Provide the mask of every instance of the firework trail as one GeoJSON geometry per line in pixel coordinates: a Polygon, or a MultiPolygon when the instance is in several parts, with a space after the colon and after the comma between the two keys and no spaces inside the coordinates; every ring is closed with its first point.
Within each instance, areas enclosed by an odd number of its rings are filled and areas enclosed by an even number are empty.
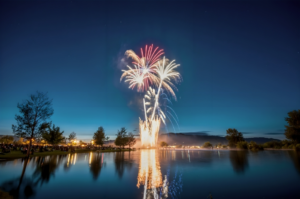
{"type": "Polygon", "coordinates": [[[157,65],[155,70],[158,75],[160,79],[160,83],[158,89],[158,91],[156,97],[156,101],[151,118],[151,121],[154,117],[155,110],[158,104],[158,100],[161,88],[162,85],[168,92],[170,92],[175,99],[176,101],[176,96],[173,90],[170,85],[174,86],[175,87],[171,80],[175,80],[176,82],[180,80],[180,74],[173,69],[176,69],[179,65],[180,64],[176,64],[174,60],[169,63],[166,61],[165,56],[162,61],[158,62],[158,65],[157,65]]]}
{"type": "MultiPolygon", "coordinates": [[[[170,122],[175,132],[176,131],[175,129],[174,122],[179,129],[178,121],[178,118],[175,112],[169,105],[173,104],[166,93],[164,93],[164,89],[161,89],[160,97],[158,99],[158,103],[156,107],[155,113],[161,120],[164,124],[168,132],[167,124],[167,120],[170,122]]],[[[145,95],[144,100],[144,105],[145,119],[146,121],[148,117],[147,114],[149,114],[154,108],[154,106],[156,102],[156,91],[150,87],[149,88],[145,95]]]]}
{"type": "Polygon", "coordinates": [[[125,79],[125,82],[129,82],[129,88],[134,89],[136,86],[138,92],[148,91],[147,92],[143,100],[145,118],[144,122],[141,118],[139,124],[140,128],[141,142],[143,146],[156,146],[161,121],[164,123],[167,129],[166,120],[167,118],[169,120],[174,128],[173,121],[178,125],[177,121],[178,119],[174,110],[169,106],[167,104],[164,112],[161,106],[165,103],[160,103],[161,99],[167,102],[171,102],[167,95],[164,91],[172,95],[172,96],[176,101],[176,96],[173,89],[177,89],[174,84],[181,80],[180,72],[175,71],[180,64],[176,64],[174,60],[170,62],[164,56],[162,60],[161,57],[164,53],[162,49],[157,48],[153,49],[153,45],[148,47],[147,44],[144,51],[141,47],[141,57],[131,50],[127,50],[125,54],[129,57],[132,58],[134,67],[127,66],[128,70],[122,70],[123,74],[121,76],[120,80],[125,79]]]}

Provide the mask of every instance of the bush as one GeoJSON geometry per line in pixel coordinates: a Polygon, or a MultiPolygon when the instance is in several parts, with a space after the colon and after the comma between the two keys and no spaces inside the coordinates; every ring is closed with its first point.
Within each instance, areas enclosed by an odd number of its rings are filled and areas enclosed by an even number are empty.
{"type": "Polygon", "coordinates": [[[13,197],[8,193],[1,190],[0,191],[0,198],[5,199],[13,199],[13,197]]]}
{"type": "Polygon", "coordinates": [[[211,148],[212,146],[213,145],[209,142],[205,142],[202,147],[205,148],[211,148]]]}
{"type": "Polygon", "coordinates": [[[169,145],[165,142],[163,140],[160,144],[161,147],[167,147],[169,145]]]}
{"type": "Polygon", "coordinates": [[[242,149],[248,149],[248,143],[246,141],[242,141],[237,143],[237,148],[242,149]]]}
{"type": "Polygon", "coordinates": [[[248,146],[250,150],[254,151],[263,150],[263,146],[256,143],[257,142],[251,141],[248,146]]]}
{"type": "Polygon", "coordinates": [[[222,148],[222,145],[223,144],[219,143],[214,146],[217,148],[222,148]]]}
{"type": "Polygon", "coordinates": [[[282,147],[282,142],[274,141],[269,141],[271,142],[267,142],[263,144],[263,147],[266,148],[270,148],[281,149],[282,147]]]}
{"type": "Polygon", "coordinates": [[[282,149],[293,149],[293,145],[292,141],[284,140],[281,141],[282,147],[282,149]]]}
{"type": "Polygon", "coordinates": [[[296,144],[298,145],[294,145],[293,149],[294,147],[294,150],[299,151],[300,151],[300,144],[296,144]]]}

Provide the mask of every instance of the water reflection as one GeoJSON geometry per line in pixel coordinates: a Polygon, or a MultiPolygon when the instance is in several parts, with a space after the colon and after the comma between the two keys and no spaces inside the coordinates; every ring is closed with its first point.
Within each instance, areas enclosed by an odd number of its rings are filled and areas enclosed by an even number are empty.
{"type": "Polygon", "coordinates": [[[61,156],[54,156],[40,157],[36,157],[35,160],[36,166],[35,170],[33,174],[33,178],[35,179],[35,184],[39,184],[40,182],[41,186],[44,182],[48,183],[52,175],[53,177],[55,176],[55,172],[58,167],[65,157],[66,156],[59,155],[61,156]]]}
{"type": "Polygon", "coordinates": [[[157,198],[167,198],[168,196],[168,183],[166,175],[165,178],[164,183],[162,180],[162,176],[160,168],[160,165],[158,157],[157,152],[154,148],[149,150],[142,150],[140,154],[140,160],[138,176],[137,181],[137,185],[138,189],[141,185],[144,185],[144,190],[143,197],[144,199],[157,198]],[[158,196],[163,196],[161,197],[158,196]]]}
{"type": "Polygon", "coordinates": [[[243,151],[217,150],[200,151],[192,150],[182,150],[178,151],[166,150],[138,150],[133,152],[104,153],[92,153],[70,154],[63,156],[33,157],[28,161],[19,159],[12,161],[0,162],[0,189],[9,193],[16,198],[82,198],[89,194],[88,198],[95,198],[100,196],[106,198],[166,199],[181,198],[207,198],[211,190],[214,198],[229,198],[233,195],[243,195],[243,199],[255,198],[258,190],[261,196],[267,198],[299,198],[300,166],[300,153],[292,151],[264,151],[256,153],[243,151]],[[250,185],[240,182],[250,182],[254,179],[258,180],[250,185]],[[241,175],[236,178],[236,174],[246,173],[252,175],[241,175]],[[249,169],[250,164],[253,165],[253,169],[249,169]],[[183,176],[181,181],[181,171],[183,176]]]}
{"type": "Polygon", "coordinates": [[[299,176],[300,174],[300,151],[288,151],[289,156],[293,162],[295,167],[298,172],[299,176]]]}
{"type": "Polygon", "coordinates": [[[133,163],[130,157],[130,152],[116,152],[115,155],[115,160],[114,158],[115,164],[115,168],[118,175],[120,179],[123,177],[124,172],[125,168],[131,169],[133,163]]]}
{"type": "Polygon", "coordinates": [[[90,170],[93,176],[93,179],[96,180],[97,180],[98,177],[101,171],[102,165],[103,167],[103,163],[104,153],[102,156],[102,153],[90,153],[89,156],[89,160],[90,170]]]}
{"type": "Polygon", "coordinates": [[[24,177],[24,175],[28,164],[30,160],[28,159],[24,159],[26,160],[21,160],[23,161],[23,165],[22,172],[20,178],[16,178],[5,182],[1,185],[1,187],[4,191],[9,193],[9,194],[15,198],[20,198],[18,197],[24,198],[28,198],[35,195],[36,193],[36,189],[35,191],[36,185],[32,180],[33,179],[24,177]]]}
{"type": "Polygon", "coordinates": [[[246,151],[230,151],[230,153],[229,154],[231,163],[234,170],[237,174],[241,174],[245,172],[248,167],[248,152],[246,151]]]}
{"type": "Polygon", "coordinates": [[[67,159],[64,164],[64,170],[66,171],[70,170],[71,166],[76,164],[77,156],[76,152],[75,154],[69,154],[67,155],[67,159]]]}

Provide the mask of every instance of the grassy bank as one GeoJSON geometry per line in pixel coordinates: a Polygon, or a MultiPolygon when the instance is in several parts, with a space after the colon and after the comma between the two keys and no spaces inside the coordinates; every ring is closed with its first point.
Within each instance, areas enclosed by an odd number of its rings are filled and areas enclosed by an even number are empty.
{"type": "MultiPolygon", "coordinates": [[[[130,150],[128,149],[107,150],[91,150],[83,149],[79,149],[74,152],[65,152],[58,150],[46,152],[35,152],[34,155],[30,155],[30,157],[42,156],[55,155],[63,155],[75,153],[81,153],[98,152],[102,152],[100,153],[107,152],[116,152],[125,151],[129,151],[130,150]]],[[[12,151],[9,153],[5,153],[4,155],[0,155],[0,160],[24,158],[26,157],[26,155],[19,151],[12,151]]],[[[130,151],[133,151],[132,148],[130,151]]]]}

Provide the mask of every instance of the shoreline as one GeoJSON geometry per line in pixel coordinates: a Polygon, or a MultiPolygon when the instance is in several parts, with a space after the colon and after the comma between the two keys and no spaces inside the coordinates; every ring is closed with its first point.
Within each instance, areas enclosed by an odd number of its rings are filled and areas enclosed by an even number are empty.
{"type": "MultiPolygon", "coordinates": [[[[130,149],[106,150],[87,150],[81,149],[74,152],[68,151],[70,152],[65,152],[57,150],[55,151],[41,152],[37,152],[33,154],[35,155],[30,155],[30,159],[32,157],[40,157],[52,155],[64,155],[80,153],[84,153],[97,152],[102,153],[117,152],[121,152],[143,150],[147,150],[156,149],[154,148],[139,148],[137,149],[130,149]]],[[[252,150],[234,149],[180,149],[172,148],[174,149],[169,149],[155,148],[162,151],[250,151],[252,150]]],[[[26,154],[21,154],[21,152],[17,151],[13,151],[9,153],[5,153],[5,155],[0,155],[0,161],[4,161],[17,159],[26,158],[26,154]]],[[[280,149],[268,148],[264,148],[266,149],[260,151],[290,151],[295,149],[280,149]]]]}
{"type": "MultiPolygon", "coordinates": [[[[118,152],[133,151],[137,151],[134,149],[130,149],[106,150],[89,150],[79,149],[81,150],[77,150],[74,152],[69,151],[67,152],[57,150],[55,151],[39,152],[35,152],[34,155],[30,155],[30,159],[32,157],[40,157],[52,155],[64,155],[80,153],[99,152],[99,153],[118,152]]],[[[26,158],[27,154],[23,154],[19,151],[12,151],[9,153],[5,153],[5,155],[0,155],[0,161],[13,160],[15,159],[26,158]]]]}

